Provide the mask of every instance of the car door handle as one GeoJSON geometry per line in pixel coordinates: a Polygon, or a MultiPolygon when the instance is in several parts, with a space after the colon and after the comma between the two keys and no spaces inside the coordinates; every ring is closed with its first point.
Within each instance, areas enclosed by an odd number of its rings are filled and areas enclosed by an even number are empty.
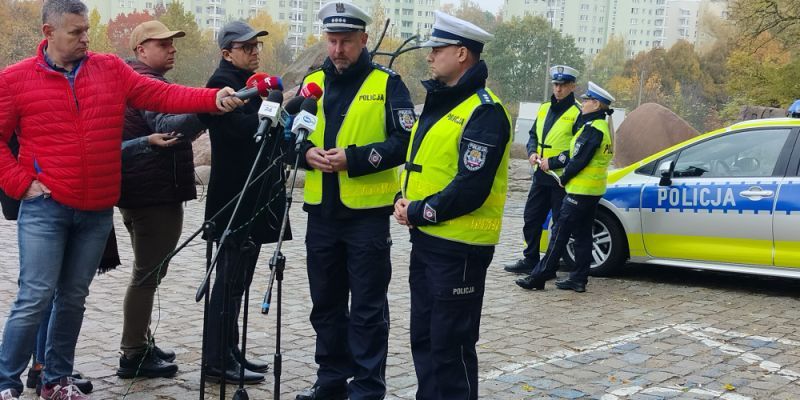
{"type": "Polygon", "coordinates": [[[765,198],[770,198],[774,196],[774,191],[770,190],[763,190],[762,188],[755,186],[757,187],[752,187],[739,193],[741,196],[746,197],[752,200],[759,200],[765,198]]]}

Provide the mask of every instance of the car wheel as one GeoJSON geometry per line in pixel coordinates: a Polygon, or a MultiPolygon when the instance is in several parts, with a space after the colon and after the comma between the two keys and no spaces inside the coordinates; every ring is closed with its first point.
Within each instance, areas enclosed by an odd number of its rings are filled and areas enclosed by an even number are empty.
{"type": "MultiPolygon", "coordinates": [[[[593,240],[592,263],[590,267],[590,275],[595,276],[605,276],[612,275],[620,271],[624,265],[627,257],[627,240],[623,230],[619,223],[607,212],[598,209],[593,226],[593,240]]],[[[574,239],[571,238],[567,246],[567,253],[563,258],[564,262],[571,268],[575,268],[575,256],[573,243],[574,239]]]]}

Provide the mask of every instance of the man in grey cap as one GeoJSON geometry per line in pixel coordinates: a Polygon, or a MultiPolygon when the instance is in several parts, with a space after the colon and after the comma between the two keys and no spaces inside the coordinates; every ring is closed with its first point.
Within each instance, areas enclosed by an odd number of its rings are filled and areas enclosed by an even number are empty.
{"type": "MultiPolygon", "coordinates": [[[[209,308],[209,316],[227,315],[224,320],[209,324],[206,339],[207,364],[204,371],[210,380],[223,380],[233,383],[239,382],[241,368],[245,368],[244,383],[256,383],[262,381],[269,364],[255,359],[247,360],[238,347],[238,319],[243,295],[251,283],[261,245],[277,241],[278,229],[285,204],[285,196],[275,193],[259,196],[258,183],[244,195],[240,209],[232,225],[234,232],[228,236],[219,255],[209,308]],[[247,229],[235,230],[250,221],[252,210],[261,210],[253,222],[248,236],[247,229]],[[268,198],[274,198],[268,210],[264,210],[268,198]],[[227,302],[224,298],[225,284],[229,285],[227,302]]],[[[260,97],[256,97],[230,115],[201,115],[201,119],[209,128],[212,151],[212,166],[204,217],[209,220],[223,209],[224,205],[240,193],[259,149],[252,139],[259,123],[257,113],[262,101],[260,97]]],[[[259,67],[262,44],[258,38],[268,35],[266,31],[257,31],[242,21],[234,21],[225,25],[217,35],[222,58],[217,69],[207,83],[207,87],[229,86],[237,90],[244,88],[248,79],[259,67]]],[[[227,208],[213,220],[216,224],[213,240],[218,241],[231,216],[232,208],[227,208]]],[[[280,168],[274,168],[263,177],[266,188],[283,188],[280,168]]],[[[263,157],[254,175],[260,175],[272,161],[263,157]]],[[[267,143],[268,148],[272,148],[272,143],[267,143]]]]}
{"type": "Polygon", "coordinates": [[[372,62],[366,49],[367,33],[363,31],[371,19],[364,11],[350,3],[334,2],[322,6],[318,16],[323,22],[328,55],[321,68],[305,77],[304,84],[315,83],[324,88],[325,94],[318,101],[318,124],[300,149],[306,174],[303,209],[308,213],[307,241],[307,265],[311,297],[313,304],[310,319],[317,335],[315,360],[319,366],[314,386],[298,395],[296,400],[343,399],[383,399],[386,393],[385,372],[388,348],[389,316],[387,293],[391,275],[389,218],[395,195],[399,189],[398,166],[403,162],[414,118],[413,107],[407,87],[396,73],[372,62]]]}

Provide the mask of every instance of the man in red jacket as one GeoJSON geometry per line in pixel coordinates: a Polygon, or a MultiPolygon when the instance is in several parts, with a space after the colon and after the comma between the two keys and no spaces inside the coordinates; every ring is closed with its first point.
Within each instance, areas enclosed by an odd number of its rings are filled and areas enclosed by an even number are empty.
{"type": "Polygon", "coordinates": [[[43,39],[35,56],[0,71],[0,188],[12,198],[22,199],[18,223],[20,269],[18,294],[7,319],[0,347],[0,400],[17,399],[23,387],[20,378],[34,347],[35,334],[47,303],[55,296],[45,359],[43,399],[89,399],[71,383],[75,347],[83,319],[85,299],[112,225],[113,208],[120,195],[121,133],[125,106],[170,113],[228,112],[244,103],[232,96],[233,89],[196,89],[172,85],[139,75],[116,56],[87,52],[89,25],[86,6],[78,0],[47,0],[43,6],[43,39]],[[7,143],[16,128],[20,145],[18,161],[12,156],[7,143]]]}

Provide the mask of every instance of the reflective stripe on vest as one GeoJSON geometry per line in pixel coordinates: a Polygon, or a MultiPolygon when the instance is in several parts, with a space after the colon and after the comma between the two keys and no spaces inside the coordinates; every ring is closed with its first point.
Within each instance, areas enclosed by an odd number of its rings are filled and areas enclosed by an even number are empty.
{"type": "MultiPolygon", "coordinates": [[[[535,151],[540,152],[540,157],[547,158],[557,156],[563,152],[569,150],[571,141],[573,137],[573,127],[580,113],[579,105],[571,106],[559,116],[550,129],[547,134],[544,141],[541,140],[544,135],[544,127],[548,112],[551,107],[552,102],[546,102],[539,107],[536,122],[536,127],[537,143],[541,146],[535,151]],[[542,143],[552,147],[543,149],[541,147],[542,143]]],[[[554,169],[555,172],[560,175],[564,169],[554,169]]]]}
{"type": "MultiPolygon", "coordinates": [[[[567,183],[565,188],[566,192],[572,194],[601,196],[605,193],[607,182],[607,169],[613,157],[613,142],[609,132],[608,122],[604,119],[598,119],[591,122],[591,126],[603,133],[602,143],[601,144],[586,167],[567,183]]],[[[572,140],[570,146],[570,158],[574,152],[575,143],[584,130],[585,124],[578,132],[572,140]]]]}
{"type": "MultiPolygon", "coordinates": [[[[458,105],[434,124],[425,134],[412,162],[421,168],[414,171],[405,170],[401,178],[404,183],[403,194],[409,200],[422,200],[431,195],[440,192],[450,183],[458,173],[459,163],[463,162],[459,149],[464,128],[477,107],[483,104],[500,103],[499,99],[488,89],[482,89],[458,105]]],[[[453,241],[477,245],[494,245],[498,243],[507,191],[508,165],[511,136],[511,131],[488,197],[481,207],[465,215],[435,224],[417,227],[423,232],[430,235],[453,241]]],[[[418,126],[416,122],[412,130],[410,143],[414,143],[418,126]]],[[[411,157],[412,149],[410,145],[406,159],[411,157]]],[[[510,116],[504,107],[505,114],[511,124],[510,116]]]]}
{"type": "MultiPolygon", "coordinates": [[[[389,74],[375,68],[365,80],[350,104],[336,138],[336,147],[344,149],[352,145],[360,146],[386,141],[385,114],[386,90],[389,74]]],[[[347,171],[338,171],[339,193],[341,202],[350,209],[367,209],[391,206],[399,187],[399,166],[390,169],[354,178],[349,177],[347,171]]],[[[316,205],[321,203],[323,173],[317,170],[307,170],[305,179],[304,198],[305,203],[316,205]]],[[[323,106],[325,94],[318,101],[318,120],[316,130],[309,135],[309,140],[317,147],[324,148],[324,138],[326,122],[323,106]]],[[[320,70],[307,76],[303,84],[314,82],[324,89],[324,72],[320,70]]]]}

